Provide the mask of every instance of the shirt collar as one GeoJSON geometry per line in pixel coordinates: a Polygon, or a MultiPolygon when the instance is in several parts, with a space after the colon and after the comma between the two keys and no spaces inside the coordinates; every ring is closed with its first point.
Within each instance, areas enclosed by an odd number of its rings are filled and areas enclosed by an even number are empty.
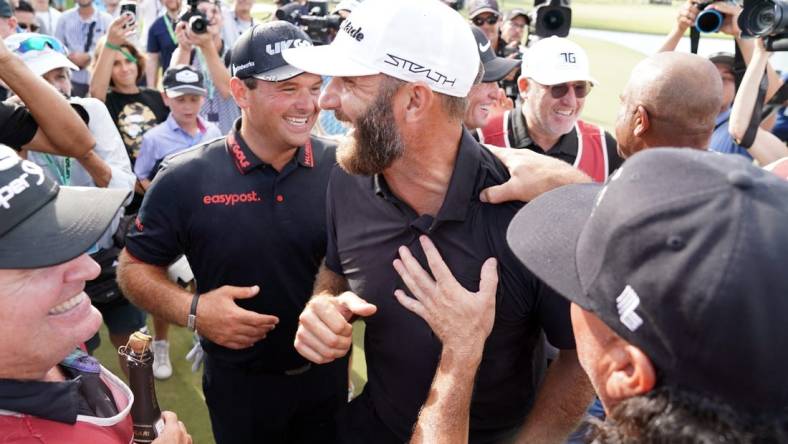
{"type": "MultiPolygon", "coordinates": [[[[453,172],[448,186],[446,195],[435,219],[436,222],[449,221],[464,221],[467,215],[468,209],[473,200],[478,199],[481,185],[483,181],[479,176],[482,170],[480,166],[482,161],[481,151],[482,147],[475,141],[470,133],[463,127],[462,133],[453,172]]],[[[372,187],[376,195],[389,201],[399,202],[398,198],[392,194],[382,174],[377,174],[372,177],[372,187]]]]}
{"type": "MultiPolygon", "coordinates": [[[[243,139],[240,133],[241,117],[235,123],[232,130],[228,134],[226,138],[226,147],[237,168],[241,174],[246,175],[252,170],[258,167],[267,165],[252,152],[248,145],[243,139]]],[[[316,165],[316,158],[315,158],[311,140],[308,140],[304,147],[299,147],[294,157],[300,166],[312,168],[316,165]]]]}
{"type": "Polygon", "coordinates": [[[511,124],[514,135],[513,147],[522,148],[527,148],[542,154],[555,155],[561,153],[572,156],[577,156],[577,139],[578,136],[576,126],[568,133],[562,135],[553,147],[549,147],[548,151],[545,151],[533,141],[528,133],[527,124],[523,110],[522,104],[518,104],[515,109],[511,111],[514,115],[511,124]]]}
{"type": "MultiPolygon", "coordinates": [[[[171,112],[165,121],[168,129],[172,131],[179,131],[185,134],[189,134],[184,130],[182,129],[173,116],[171,112]]],[[[197,125],[199,130],[201,134],[205,134],[207,130],[204,119],[198,115],[197,118],[197,125]]]]}
{"type": "Polygon", "coordinates": [[[731,106],[724,111],[718,114],[716,118],[715,125],[718,125],[717,126],[726,121],[729,119],[731,112],[731,106]]]}

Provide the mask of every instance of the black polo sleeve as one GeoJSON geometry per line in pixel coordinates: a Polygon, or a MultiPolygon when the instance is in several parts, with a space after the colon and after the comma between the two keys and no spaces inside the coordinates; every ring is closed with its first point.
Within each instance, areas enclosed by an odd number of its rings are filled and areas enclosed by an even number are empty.
{"type": "Polygon", "coordinates": [[[570,305],[569,301],[558,294],[550,287],[540,280],[537,280],[538,296],[539,304],[538,311],[542,326],[549,342],[558,349],[576,349],[570,314],[570,305]]]}
{"type": "Polygon", "coordinates": [[[609,132],[605,131],[604,135],[607,149],[608,161],[608,170],[612,175],[612,172],[619,168],[624,161],[618,153],[617,146],[617,141],[609,132]]]}
{"type": "Polygon", "coordinates": [[[4,144],[18,151],[32,140],[38,130],[38,125],[27,108],[0,102],[0,143],[4,144]]]}
{"type": "Polygon", "coordinates": [[[327,240],[325,262],[327,268],[340,276],[344,276],[337,246],[337,241],[335,219],[334,215],[335,207],[334,201],[337,194],[342,194],[341,187],[337,185],[341,178],[337,176],[345,173],[339,168],[334,168],[331,174],[326,195],[326,218],[327,240]]]}
{"type": "Polygon", "coordinates": [[[189,178],[184,178],[178,168],[168,169],[164,168],[158,175],[146,193],[136,220],[126,240],[126,249],[135,258],[148,264],[160,266],[167,266],[174,262],[184,251],[185,229],[183,213],[179,204],[185,199],[183,183],[190,184],[189,178]]]}

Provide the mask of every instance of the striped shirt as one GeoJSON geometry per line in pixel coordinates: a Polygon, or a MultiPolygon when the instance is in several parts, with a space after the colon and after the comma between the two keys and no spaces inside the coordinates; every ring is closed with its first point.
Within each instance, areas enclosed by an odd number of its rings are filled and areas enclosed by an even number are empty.
{"type": "MultiPolygon", "coordinates": [[[[86,20],[81,18],[78,11],[78,6],[75,7],[63,13],[58,22],[55,36],[68,48],[69,52],[76,53],[84,53],[88,38],[91,23],[95,22],[93,33],[93,37],[87,52],[92,55],[94,51],[96,44],[100,37],[106,33],[113,19],[110,15],[104,12],[95,11],[92,17],[86,20]]],[[[88,69],[82,69],[72,74],[72,83],[88,84],[90,80],[90,75],[88,69]]]]}

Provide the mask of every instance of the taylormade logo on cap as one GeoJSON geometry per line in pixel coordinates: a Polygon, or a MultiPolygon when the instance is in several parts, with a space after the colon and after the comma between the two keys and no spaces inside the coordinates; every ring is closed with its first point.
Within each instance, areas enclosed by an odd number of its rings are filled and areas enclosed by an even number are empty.
{"type": "Polygon", "coordinates": [[[199,81],[199,77],[197,73],[188,70],[184,70],[179,72],[175,76],[175,80],[182,83],[196,83],[199,81]]]}
{"type": "Polygon", "coordinates": [[[479,71],[479,56],[476,41],[465,19],[455,11],[436,0],[366,0],[355,9],[342,26],[335,40],[329,45],[307,48],[289,49],[283,52],[283,56],[290,65],[311,73],[336,77],[362,76],[384,74],[408,82],[424,82],[432,91],[456,97],[466,97],[479,71]]]}

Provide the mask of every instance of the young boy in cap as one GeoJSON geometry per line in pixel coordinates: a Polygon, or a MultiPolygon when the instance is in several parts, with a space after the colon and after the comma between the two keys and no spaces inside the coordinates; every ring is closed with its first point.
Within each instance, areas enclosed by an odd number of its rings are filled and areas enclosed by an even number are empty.
{"type": "Polygon", "coordinates": [[[221,136],[221,132],[216,125],[202,118],[199,113],[207,95],[203,74],[198,70],[188,65],[180,65],[170,68],[164,73],[162,95],[164,102],[170,109],[170,114],[166,120],[144,134],[139,155],[133,169],[143,188],[147,190],[159,164],[165,157],[182,151],[190,147],[221,136]]]}
{"type": "MultiPolygon", "coordinates": [[[[694,149],[648,149],[630,158],[607,184],[572,184],[541,195],[522,208],[509,227],[507,238],[512,251],[525,265],[571,303],[571,316],[580,361],[608,412],[608,421],[596,424],[595,443],[647,442],[724,443],[782,442],[788,434],[788,388],[786,384],[788,336],[783,325],[788,308],[788,281],[784,275],[784,256],[788,248],[788,183],[740,158],[694,149]]],[[[462,442],[462,427],[481,350],[492,325],[496,268],[483,269],[479,293],[466,292],[450,274],[430,241],[423,238],[435,282],[404,248],[398,268],[416,299],[397,297],[402,304],[426,319],[443,343],[442,362],[413,441],[462,442]]]]}

